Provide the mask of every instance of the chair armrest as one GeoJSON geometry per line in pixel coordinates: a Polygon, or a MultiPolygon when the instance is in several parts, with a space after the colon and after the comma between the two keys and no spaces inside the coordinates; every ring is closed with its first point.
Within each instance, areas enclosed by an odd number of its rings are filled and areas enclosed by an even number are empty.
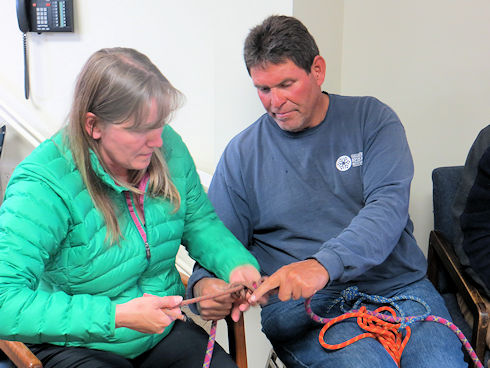
{"type": "Polygon", "coordinates": [[[479,358],[483,361],[486,345],[485,339],[489,321],[488,311],[480,293],[469,278],[466,275],[462,266],[451,245],[446,239],[443,234],[437,231],[431,231],[429,241],[429,278],[433,281],[431,276],[434,272],[431,266],[431,262],[435,261],[442,266],[449,275],[455,286],[470,310],[475,319],[472,328],[472,344],[479,358]]]}
{"type": "Polygon", "coordinates": [[[21,342],[15,341],[0,340],[0,348],[16,367],[21,368],[42,368],[42,364],[36,356],[28,349],[26,345],[21,342]]]}
{"type": "Polygon", "coordinates": [[[181,272],[179,272],[181,279],[182,283],[183,283],[185,288],[187,288],[189,278],[190,277],[185,274],[181,272]]]}

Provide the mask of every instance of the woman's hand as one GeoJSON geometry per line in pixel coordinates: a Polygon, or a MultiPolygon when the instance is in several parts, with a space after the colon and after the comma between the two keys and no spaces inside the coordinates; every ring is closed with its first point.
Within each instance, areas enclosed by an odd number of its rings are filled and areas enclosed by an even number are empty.
{"type": "Polygon", "coordinates": [[[254,266],[250,265],[242,265],[244,266],[239,266],[232,270],[230,274],[229,281],[230,279],[230,284],[238,283],[250,286],[254,283],[256,283],[260,280],[261,276],[258,270],[254,266]]]}
{"type": "MultiPolygon", "coordinates": [[[[261,276],[257,269],[251,265],[245,265],[234,268],[230,274],[230,284],[239,283],[246,285],[252,288],[254,284],[258,283],[261,277],[261,276]]],[[[243,312],[249,309],[250,305],[247,300],[246,296],[245,296],[234,301],[233,306],[231,311],[231,315],[232,319],[236,322],[239,320],[241,312],[243,312]]]]}
{"type": "Polygon", "coordinates": [[[160,297],[148,294],[143,294],[145,296],[133,299],[126,303],[116,305],[116,328],[125,327],[144,333],[153,334],[161,334],[167,326],[177,319],[185,319],[179,307],[182,300],[182,296],[170,296],[160,297]]]}

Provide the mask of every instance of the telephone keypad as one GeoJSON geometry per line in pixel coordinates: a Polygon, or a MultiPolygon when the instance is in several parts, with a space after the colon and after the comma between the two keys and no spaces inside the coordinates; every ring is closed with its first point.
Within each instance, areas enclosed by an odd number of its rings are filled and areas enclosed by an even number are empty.
{"type": "Polygon", "coordinates": [[[41,7],[37,7],[36,10],[37,26],[38,30],[47,30],[49,29],[48,22],[48,9],[46,8],[41,7]]]}

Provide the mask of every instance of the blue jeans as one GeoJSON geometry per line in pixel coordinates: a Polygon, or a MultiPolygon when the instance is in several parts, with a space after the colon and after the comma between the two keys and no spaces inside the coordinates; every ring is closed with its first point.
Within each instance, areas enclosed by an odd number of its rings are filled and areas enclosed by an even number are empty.
{"type": "MultiPolygon", "coordinates": [[[[396,367],[395,363],[383,346],[373,338],[365,338],[339,350],[331,351],[325,350],[319,343],[318,338],[322,325],[315,322],[305,313],[304,300],[281,302],[276,297],[271,299],[269,304],[262,309],[262,329],[271,342],[275,351],[288,368],[299,367],[333,367],[338,368],[349,367],[383,368],[396,367]]],[[[468,367],[464,360],[461,343],[457,337],[448,327],[436,322],[416,322],[411,325],[412,335],[401,357],[401,367],[406,368],[442,367],[447,368],[468,367]]],[[[391,295],[383,295],[388,298],[397,295],[408,295],[418,297],[431,306],[431,314],[449,319],[449,314],[442,298],[427,279],[419,281],[397,290],[391,295]]],[[[316,293],[311,304],[314,312],[322,317],[333,318],[343,313],[337,304],[327,315],[326,310],[340,295],[338,291],[333,291],[326,288],[316,293]]],[[[343,342],[364,332],[359,328],[355,319],[352,318],[334,325],[325,334],[326,341],[331,344],[343,342]]],[[[412,301],[397,302],[407,317],[424,314],[425,309],[412,301]]],[[[375,309],[380,305],[367,305],[367,309],[375,309]]]]}

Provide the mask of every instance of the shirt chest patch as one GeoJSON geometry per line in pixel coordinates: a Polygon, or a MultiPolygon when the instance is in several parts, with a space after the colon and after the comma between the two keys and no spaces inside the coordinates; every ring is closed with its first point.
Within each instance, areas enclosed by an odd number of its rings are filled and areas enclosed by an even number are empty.
{"type": "Polygon", "coordinates": [[[341,155],[336,161],[336,168],[341,172],[349,170],[351,167],[355,167],[360,166],[363,164],[363,152],[357,152],[359,153],[355,153],[348,155],[341,155]]]}

